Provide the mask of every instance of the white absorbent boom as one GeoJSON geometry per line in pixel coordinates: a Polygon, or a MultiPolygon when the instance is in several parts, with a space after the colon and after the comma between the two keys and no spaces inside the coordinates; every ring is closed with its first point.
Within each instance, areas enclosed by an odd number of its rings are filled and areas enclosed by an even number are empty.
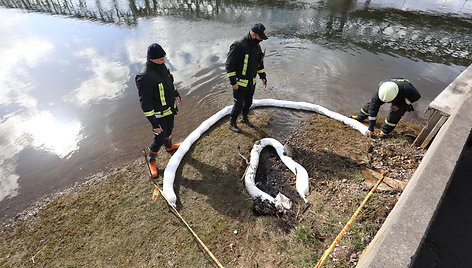
{"type": "MultiPolygon", "coordinates": [[[[230,114],[233,106],[227,106],[203,122],[191,133],[187,137],[180,145],[178,149],[173,155],[169,161],[165,169],[163,183],[163,192],[171,204],[175,207],[177,199],[174,188],[175,173],[181,161],[186,153],[195,141],[214,124],[225,116],[230,114]]],[[[368,127],[355,120],[338,113],[329,110],[321,106],[305,102],[298,102],[270,99],[261,99],[259,100],[254,100],[251,108],[266,106],[286,108],[316,112],[342,122],[361,132],[363,136],[368,127]]],[[[308,193],[308,186],[303,182],[298,183],[298,178],[296,187],[298,192],[306,202],[306,196],[308,193]]],[[[295,171],[288,167],[298,176],[299,173],[304,171],[299,170],[298,164],[292,160],[295,164],[295,171]]]]}

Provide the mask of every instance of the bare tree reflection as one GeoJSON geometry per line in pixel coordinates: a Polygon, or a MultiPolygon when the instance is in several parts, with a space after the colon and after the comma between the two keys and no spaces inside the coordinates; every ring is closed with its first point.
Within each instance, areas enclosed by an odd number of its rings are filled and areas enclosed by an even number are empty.
{"type": "MultiPolygon", "coordinates": [[[[332,47],[347,48],[360,47],[372,52],[392,53],[411,58],[416,58],[424,61],[467,66],[470,62],[472,47],[472,18],[454,15],[426,12],[405,11],[391,8],[372,7],[372,1],[365,1],[362,5],[353,0],[332,0],[318,1],[314,3],[277,0],[252,1],[246,0],[102,0],[0,0],[0,5],[9,8],[17,8],[57,15],[71,16],[82,19],[132,26],[136,24],[138,18],[166,15],[178,16],[190,19],[207,19],[228,22],[240,21],[242,13],[248,18],[257,18],[262,21],[270,22],[273,35],[311,39],[319,43],[332,47]]],[[[462,4],[462,10],[468,1],[462,4]]],[[[403,5],[409,1],[405,0],[403,5]]]]}

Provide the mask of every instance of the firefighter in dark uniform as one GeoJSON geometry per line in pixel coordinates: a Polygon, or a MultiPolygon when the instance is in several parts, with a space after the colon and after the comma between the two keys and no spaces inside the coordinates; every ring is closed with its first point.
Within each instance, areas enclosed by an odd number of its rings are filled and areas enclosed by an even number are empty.
{"type": "Polygon", "coordinates": [[[171,136],[174,125],[174,117],[177,113],[177,103],[181,104],[182,100],[174,85],[174,78],[164,63],[166,59],[166,54],[162,47],[158,44],[154,43],[149,46],[147,52],[147,60],[145,68],[141,73],[136,76],[135,80],[138,90],[141,107],[144,114],[151,124],[153,129],[154,139],[153,143],[149,147],[149,155],[150,159],[149,164],[152,176],[157,178],[158,172],[156,162],[157,154],[161,146],[164,145],[167,152],[172,152],[179,148],[179,144],[173,144],[171,136]]]}
{"type": "Polygon", "coordinates": [[[386,138],[390,132],[391,133],[407,110],[409,112],[414,111],[412,104],[421,98],[421,96],[417,89],[405,78],[392,78],[380,83],[379,89],[370,100],[364,106],[357,115],[352,115],[351,117],[361,122],[368,118],[369,120],[369,127],[365,134],[366,136],[370,136],[373,134],[375,125],[376,125],[377,115],[381,105],[385,103],[391,103],[391,107],[388,115],[381,127],[379,138],[386,138]]]}
{"type": "Polygon", "coordinates": [[[263,59],[264,55],[259,44],[262,40],[266,40],[265,29],[264,25],[258,23],[253,26],[247,36],[240,40],[233,43],[230,48],[226,62],[226,69],[229,80],[233,90],[233,94],[234,104],[231,113],[231,118],[230,129],[239,134],[241,130],[237,125],[237,118],[242,111],[242,122],[251,127],[254,125],[249,121],[248,116],[249,110],[252,104],[256,81],[256,75],[259,74],[259,78],[262,79],[263,87],[267,86],[266,74],[264,68],[263,59]]]}

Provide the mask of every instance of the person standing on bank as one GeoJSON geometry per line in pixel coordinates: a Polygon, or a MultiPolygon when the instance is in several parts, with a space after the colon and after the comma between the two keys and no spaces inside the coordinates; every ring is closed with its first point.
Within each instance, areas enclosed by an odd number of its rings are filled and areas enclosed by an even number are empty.
{"type": "Polygon", "coordinates": [[[147,54],[147,61],[144,70],[136,76],[135,80],[138,90],[141,107],[144,114],[151,124],[154,136],[154,142],[148,147],[150,157],[149,166],[153,177],[158,177],[158,171],[156,163],[157,153],[163,144],[166,151],[171,153],[179,148],[179,144],[173,144],[171,136],[174,125],[174,117],[177,113],[177,103],[181,104],[182,100],[174,85],[174,79],[172,75],[165,65],[166,58],[166,54],[162,47],[157,43],[153,43],[148,47],[147,54]]]}
{"type": "Polygon", "coordinates": [[[240,40],[233,43],[230,48],[226,62],[226,69],[229,80],[233,90],[233,96],[234,104],[231,113],[231,118],[230,129],[239,134],[241,130],[237,125],[237,118],[242,111],[242,122],[246,124],[250,127],[254,127],[248,117],[249,110],[252,104],[256,81],[256,74],[259,74],[259,78],[262,79],[263,86],[267,87],[267,81],[263,61],[264,55],[259,44],[263,40],[269,39],[265,34],[265,26],[259,22],[253,26],[247,36],[240,40]]]}
{"type": "Polygon", "coordinates": [[[410,82],[410,81],[404,78],[392,78],[381,82],[378,90],[371,99],[371,100],[367,102],[357,115],[353,115],[350,117],[361,122],[368,118],[369,120],[369,124],[368,129],[364,135],[369,136],[373,135],[375,124],[376,126],[377,115],[381,105],[385,103],[391,103],[391,107],[388,115],[381,127],[379,138],[386,138],[390,132],[391,133],[407,110],[409,112],[414,111],[412,104],[421,98],[421,96],[417,89],[410,82]]]}

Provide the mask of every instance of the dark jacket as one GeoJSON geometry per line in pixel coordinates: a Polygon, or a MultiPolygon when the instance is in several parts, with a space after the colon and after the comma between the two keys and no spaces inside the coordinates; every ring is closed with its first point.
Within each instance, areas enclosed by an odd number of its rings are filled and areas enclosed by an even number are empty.
{"type": "MultiPolygon", "coordinates": [[[[390,103],[397,106],[401,109],[408,105],[410,105],[420,99],[421,96],[417,89],[405,78],[393,78],[386,80],[381,82],[381,83],[390,81],[396,83],[399,89],[397,96],[390,103]]],[[[385,104],[379,97],[377,91],[370,100],[368,112],[369,116],[369,130],[373,130],[376,123],[376,118],[381,105],[385,104]]]]}
{"type": "Polygon", "coordinates": [[[231,45],[226,62],[226,67],[227,75],[230,80],[231,85],[237,84],[240,86],[247,87],[248,83],[255,84],[255,77],[258,72],[261,79],[266,79],[266,74],[264,68],[263,59],[264,55],[259,44],[260,40],[251,39],[250,34],[249,34],[241,40],[235,42],[231,45]]]}
{"type": "Polygon", "coordinates": [[[163,117],[173,114],[176,114],[177,110],[175,99],[179,94],[173,83],[174,79],[165,65],[166,64],[156,64],[150,61],[147,61],[144,71],[137,75],[135,79],[138,90],[141,107],[144,113],[154,128],[158,128],[159,126],[157,119],[163,117]]]}

